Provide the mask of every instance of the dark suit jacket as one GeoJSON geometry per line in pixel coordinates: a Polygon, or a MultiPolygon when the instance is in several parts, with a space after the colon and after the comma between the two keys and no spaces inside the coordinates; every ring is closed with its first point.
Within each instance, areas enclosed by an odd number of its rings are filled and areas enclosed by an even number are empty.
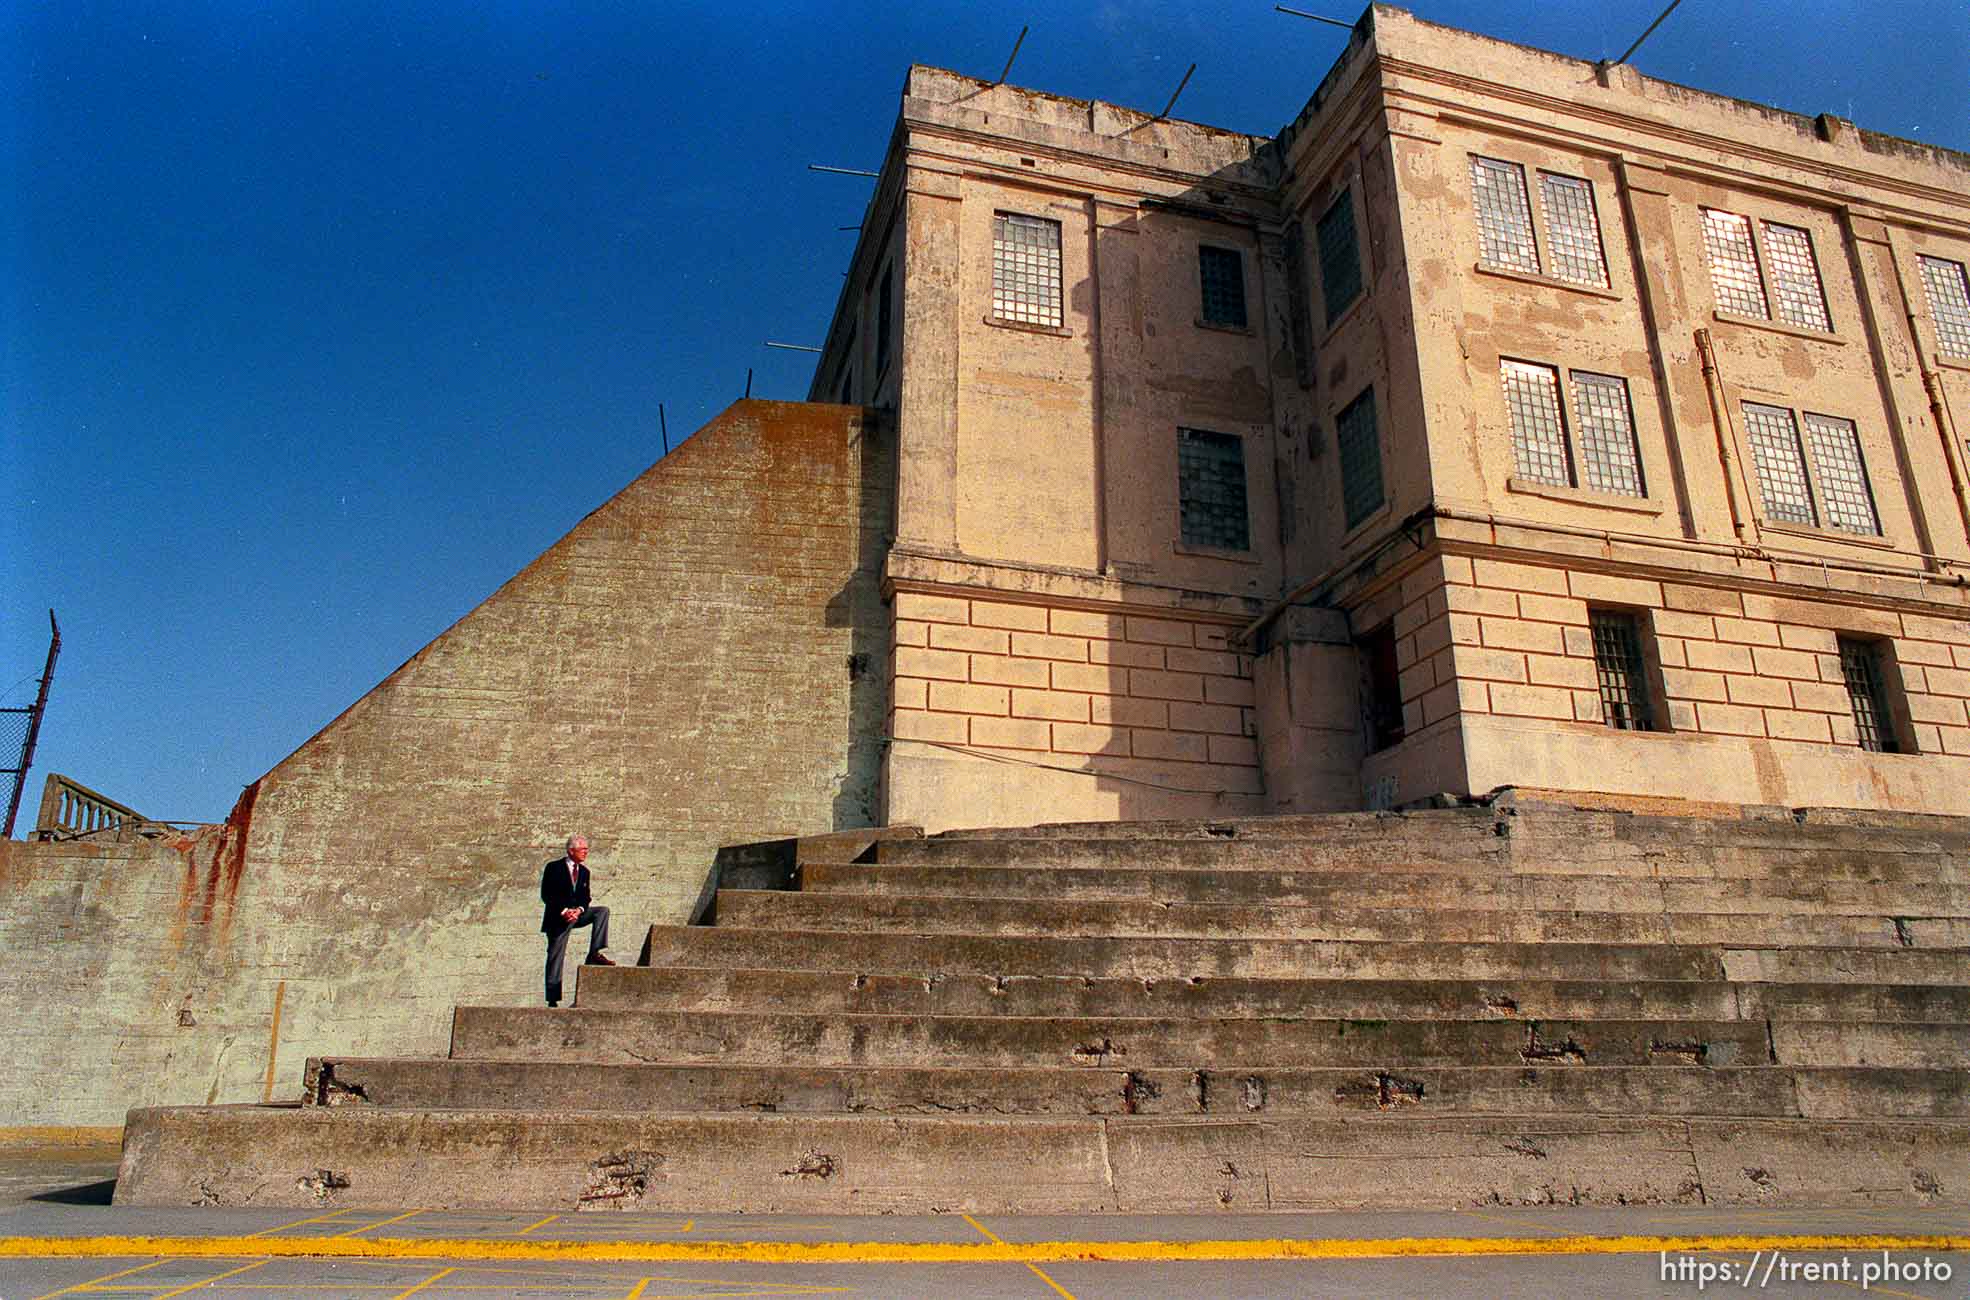
{"type": "Polygon", "coordinates": [[[561,910],[572,907],[587,910],[591,904],[591,876],[587,866],[577,868],[578,879],[571,885],[567,858],[563,856],[547,863],[543,869],[540,889],[543,906],[542,933],[552,936],[569,928],[569,924],[560,917],[561,910]]]}

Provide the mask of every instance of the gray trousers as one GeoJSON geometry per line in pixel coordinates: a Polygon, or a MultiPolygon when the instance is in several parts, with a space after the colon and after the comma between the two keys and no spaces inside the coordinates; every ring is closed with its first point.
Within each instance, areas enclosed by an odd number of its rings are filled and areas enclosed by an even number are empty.
{"type": "Polygon", "coordinates": [[[608,930],[609,908],[600,906],[586,908],[580,917],[559,932],[548,936],[545,969],[545,1000],[549,1006],[558,1005],[562,996],[564,958],[570,935],[575,928],[592,927],[588,956],[592,957],[608,946],[608,930]]]}

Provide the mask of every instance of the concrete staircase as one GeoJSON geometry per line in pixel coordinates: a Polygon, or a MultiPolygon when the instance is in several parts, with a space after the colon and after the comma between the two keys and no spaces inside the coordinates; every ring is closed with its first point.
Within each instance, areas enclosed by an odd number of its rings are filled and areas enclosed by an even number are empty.
{"type": "Polygon", "coordinates": [[[1342,1208],[1545,1202],[1917,1203],[1970,1197],[1970,827],[1951,819],[1779,813],[1713,820],[1636,816],[1524,803],[1507,796],[1479,808],[1203,823],[1096,824],[881,840],[849,858],[840,835],[802,845],[795,890],[719,888],[707,925],[653,927],[638,967],[583,968],[575,1009],[458,1007],[447,1059],[311,1059],[303,1105],[132,1111],[119,1202],[842,1211],[1342,1208]]]}

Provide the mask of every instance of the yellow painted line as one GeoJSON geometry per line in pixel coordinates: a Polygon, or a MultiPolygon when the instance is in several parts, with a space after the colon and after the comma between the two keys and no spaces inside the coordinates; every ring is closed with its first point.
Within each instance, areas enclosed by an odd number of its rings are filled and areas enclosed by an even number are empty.
{"type": "Polygon", "coordinates": [[[403,1221],[425,1212],[421,1209],[414,1209],[393,1217],[362,1225],[337,1234],[332,1235],[337,1238],[347,1238],[356,1236],[375,1228],[403,1221]]]}
{"type": "Polygon", "coordinates": [[[448,1267],[421,1282],[399,1293],[391,1300],[404,1300],[408,1297],[427,1288],[434,1283],[457,1271],[456,1267],[448,1267]]]}
{"type": "Polygon", "coordinates": [[[641,1300],[652,1279],[647,1277],[639,1280],[635,1287],[624,1300],[641,1300]]]}
{"type": "Polygon", "coordinates": [[[555,1214],[541,1219],[519,1230],[515,1235],[524,1236],[543,1226],[556,1221],[563,1216],[555,1214]]]}
{"type": "Polygon", "coordinates": [[[0,1150],[46,1147],[72,1148],[77,1147],[114,1147],[120,1151],[124,1127],[116,1126],[0,1126],[0,1150]]]}
{"type": "Polygon", "coordinates": [[[271,1261],[262,1259],[247,1264],[210,1278],[191,1283],[175,1289],[158,1293],[152,1300],[164,1300],[212,1285],[229,1278],[260,1267],[271,1261]]]}
{"type": "Polygon", "coordinates": [[[323,1215],[315,1216],[283,1224],[246,1235],[244,1239],[260,1238],[301,1226],[331,1221],[352,1212],[348,1207],[323,1215]]]}
{"type": "Polygon", "coordinates": [[[159,1266],[167,1261],[163,1259],[154,1259],[146,1263],[122,1270],[37,1297],[36,1300],[50,1300],[54,1297],[76,1293],[96,1287],[103,1283],[108,1282],[159,1266]]]}
{"type": "MultiPolygon", "coordinates": [[[[1065,1300],[1075,1300],[1074,1296],[1062,1287],[1035,1264],[1029,1261],[1021,1261],[1032,1272],[1065,1300]]],[[[1002,1239],[987,1229],[968,1213],[961,1213],[961,1217],[975,1229],[995,1244],[1005,1245],[1002,1239]]]]}
{"type": "Polygon", "coordinates": [[[1153,1262],[1553,1255],[1651,1254],[1661,1252],[1788,1250],[1793,1251],[1864,1250],[1970,1252],[1970,1234],[1795,1233],[1791,1234],[1691,1234],[1537,1237],[1405,1237],[1348,1239],[1118,1240],[953,1243],[863,1242],[584,1241],[449,1239],[107,1236],[85,1237],[0,1237],[0,1258],[72,1258],[156,1255],[179,1258],[239,1258],[434,1259],[467,1261],[722,1262],[784,1263],[1153,1262]]]}

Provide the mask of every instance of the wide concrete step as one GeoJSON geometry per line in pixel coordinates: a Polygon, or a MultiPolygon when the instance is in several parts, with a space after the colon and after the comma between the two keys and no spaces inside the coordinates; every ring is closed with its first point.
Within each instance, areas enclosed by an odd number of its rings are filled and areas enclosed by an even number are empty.
{"type": "Polygon", "coordinates": [[[1775,848],[1851,849],[1928,854],[1970,854],[1970,825],[1962,818],[1867,814],[1856,810],[1810,810],[1805,816],[1709,818],[1683,815],[1655,815],[1561,807],[1548,803],[1515,807],[1475,807],[1414,811],[1270,815],[1226,819],[1063,823],[1021,827],[958,829],[918,839],[927,844],[1016,841],[1069,842],[1125,841],[1391,843],[1405,841],[1485,841],[1495,838],[1570,844],[1581,850],[1632,849],[1658,853],[1693,847],[1749,852],[1775,848]]]}
{"type": "Polygon", "coordinates": [[[1528,1065],[1548,1061],[1595,1065],[1704,1064],[1919,1065],[1970,1064],[1970,1027],[1928,1024],[1815,1024],[1795,1038],[1791,1026],[1741,1020],[1687,1021],[1338,1020],[1276,1017],[1231,1019],[1195,1018],[944,1016],[460,1007],[455,1010],[450,1055],[455,1059],[629,1063],[801,1063],[819,1065],[1019,1067],[1034,1066],[1201,1067],[1215,1062],[1254,1066],[1528,1065]],[[1771,1056],[1775,1031],[1798,1053],[1771,1056]]]}
{"type": "Polygon", "coordinates": [[[1721,913],[1815,913],[1970,917],[1970,887],[1911,881],[1831,881],[1786,877],[1680,880],[1597,876],[1504,874],[1438,871],[1372,872],[1219,871],[1188,868],[1082,868],[815,864],[803,865],[798,886],[805,893],[1087,900],[1143,900],[1198,903],[1257,903],[1334,909],[1370,907],[1721,913]]]}
{"type": "Polygon", "coordinates": [[[1777,984],[1655,980],[1438,979],[1093,978],[1059,975],[988,976],[971,974],[923,976],[779,970],[622,966],[581,970],[577,1004],[584,1010],[769,1011],[797,1008],[812,1014],[1213,1017],[1287,1016],[1356,1019],[1791,1019],[1970,1022],[1970,988],[1887,984],[1777,984]]]}
{"type": "Polygon", "coordinates": [[[1385,1113],[1220,1118],[915,1116],[438,1110],[243,1107],[146,1108],[131,1112],[115,1195],[118,1205],[206,1205],[323,1208],[609,1209],[694,1213],[1021,1213],[1373,1209],[1531,1204],[1919,1205],[1970,1183],[1970,1122],[1861,1121],[1385,1113]]]}
{"type": "Polygon", "coordinates": [[[1195,871],[1228,877],[1286,873],[1308,876],[1453,876],[1536,881],[1556,877],[1578,880],[1656,881],[1681,883],[1773,881],[1780,889],[1830,884],[1970,887],[1970,865],[1926,855],[1897,854],[1760,864],[1727,857],[1711,862],[1673,862],[1646,857],[1614,860],[1562,853],[1476,860],[1468,856],[1400,857],[1369,853],[1337,854],[1311,859],[1266,852],[1231,858],[1212,853],[1135,860],[1119,854],[1020,861],[981,860],[956,851],[911,862],[843,862],[819,858],[807,859],[804,868],[856,866],[889,870],[1021,870],[1061,875],[1110,871],[1195,871]]]}
{"type": "Polygon", "coordinates": [[[1554,909],[1498,910],[1374,907],[1317,908],[1252,904],[1219,904],[814,893],[761,890],[720,890],[716,901],[718,924],[749,928],[864,930],[925,934],[1046,935],[1296,939],[1370,941],[1659,943],[1694,944],[1753,942],[1783,946],[1876,947],[1962,947],[1970,944],[1970,919],[1941,916],[1832,915],[1697,913],[1650,914],[1554,909]]]}
{"type": "Polygon", "coordinates": [[[997,1070],[937,1067],[730,1063],[599,1064],[583,1062],[334,1058],[310,1059],[303,1092],[309,1106],[337,1108],[528,1110],[550,1096],[564,1109],[837,1114],[1059,1116],[1086,1115],[1259,1116],[1377,1112],[1422,1117],[1438,1114],[1802,1117],[1821,1119],[1871,1118],[1885,1113],[1904,1118],[1962,1118],[1970,1114],[1970,1073],[1960,1069],[1750,1066],[1611,1066],[1314,1068],[1216,1063],[1204,1068],[1013,1067],[997,1070]]]}
{"type": "Polygon", "coordinates": [[[1678,877],[1753,877],[1771,874],[1943,880],[1970,884],[1970,852],[1961,847],[1907,849],[1878,844],[1824,845],[1778,842],[1762,846],[1692,843],[1666,845],[1566,837],[1444,837],[1418,833],[1379,840],[1043,839],[938,839],[885,841],[877,846],[875,860],[882,865],[1024,866],[1074,870],[1095,867],[1291,870],[1450,869],[1678,877]]]}
{"type": "MultiPolygon", "coordinates": [[[[958,975],[1208,980],[1213,978],[1440,979],[1670,980],[1970,986],[1970,962],[1962,951],[1941,949],[1841,948],[1770,949],[1751,946],[1761,940],[1754,926],[1746,944],[1357,942],[1278,939],[1127,938],[1038,936],[919,935],[855,930],[744,929],[721,926],[651,926],[639,965],[937,976],[958,975]]],[[[608,968],[583,968],[582,978],[606,974],[608,968]]]]}

